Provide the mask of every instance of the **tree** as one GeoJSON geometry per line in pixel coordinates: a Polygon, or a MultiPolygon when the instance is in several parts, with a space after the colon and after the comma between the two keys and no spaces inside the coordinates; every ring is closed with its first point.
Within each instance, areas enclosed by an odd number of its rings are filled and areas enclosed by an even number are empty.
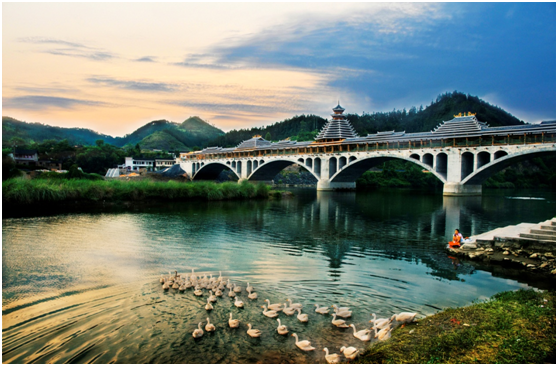
{"type": "Polygon", "coordinates": [[[272,139],[270,132],[267,132],[265,136],[265,140],[271,141],[271,137],[272,139]]]}
{"type": "Polygon", "coordinates": [[[140,155],[141,153],[141,148],[138,142],[135,146],[134,151],[135,154],[140,155]]]}
{"type": "Polygon", "coordinates": [[[102,147],[104,145],[104,141],[103,139],[99,139],[95,141],[95,143],[98,147],[102,147]]]}

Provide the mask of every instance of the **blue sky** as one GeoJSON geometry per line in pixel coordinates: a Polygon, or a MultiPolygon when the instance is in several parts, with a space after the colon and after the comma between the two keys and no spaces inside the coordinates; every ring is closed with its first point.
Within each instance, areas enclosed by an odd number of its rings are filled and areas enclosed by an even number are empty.
{"type": "Polygon", "coordinates": [[[200,115],[224,130],[268,124],[297,114],[310,113],[326,116],[339,97],[348,111],[358,113],[408,108],[428,104],[443,92],[456,90],[478,96],[509,111],[521,119],[532,123],[556,117],[556,3],[313,3],[285,4],[90,4],[75,22],[59,14],[61,9],[78,12],[79,4],[9,4],[3,6],[3,103],[4,115],[61,125],[76,125],[114,134],[127,133],[152,119],[165,118],[179,122],[191,115],[200,115]],[[22,66],[36,72],[33,79],[22,76],[22,66]],[[110,115],[122,122],[102,123],[110,115]],[[44,76],[41,68],[48,68],[49,78],[44,76]]]}

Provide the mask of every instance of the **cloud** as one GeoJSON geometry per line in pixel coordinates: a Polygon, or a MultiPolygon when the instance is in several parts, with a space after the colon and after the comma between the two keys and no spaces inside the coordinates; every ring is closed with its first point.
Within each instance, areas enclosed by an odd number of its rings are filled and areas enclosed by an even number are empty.
{"type": "Polygon", "coordinates": [[[186,107],[190,107],[205,111],[216,112],[244,112],[264,114],[282,112],[286,110],[274,105],[260,105],[244,103],[210,103],[206,102],[184,101],[169,101],[166,103],[186,107]]]}
{"type": "Polygon", "coordinates": [[[160,92],[171,92],[177,90],[179,86],[177,84],[161,83],[147,82],[139,81],[119,80],[111,78],[91,77],[86,80],[92,83],[108,86],[110,86],[122,89],[137,91],[160,92]]]}
{"type": "Polygon", "coordinates": [[[53,44],[70,47],[75,48],[84,48],[88,49],[89,47],[79,43],[66,41],[58,39],[38,37],[26,37],[24,38],[19,38],[18,41],[27,43],[40,44],[53,44]]]}
{"type": "Polygon", "coordinates": [[[135,61],[140,62],[156,62],[155,59],[155,57],[149,56],[145,56],[138,59],[135,59],[135,61]]]}
{"type": "Polygon", "coordinates": [[[3,107],[11,109],[42,110],[51,108],[70,109],[80,106],[101,106],[106,105],[106,103],[95,101],[75,99],[72,98],[56,97],[37,95],[26,95],[28,96],[11,97],[2,99],[3,107]]]}
{"type": "Polygon", "coordinates": [[[18,41],[26,43],[31,43],[37,45],[58,46],[60,47],[51,47],[39,50],[38,52],[60,56],[83,58],[95,61],[105,61],[118,57],[112,53],[96,48],[90,47],[80,43],[51,38],[33,37],[19,38],[18,41]]]}
{"type": "Polygon", "coordinates": [[[84,58],[96,61],[102,61],[111,59],[116,57],[112,54],[107,52],[84,52],[80,50],[66,49],[54,49],[52,50],[41,51],[44,53],[55,55],[83,58],[84,58]]]}

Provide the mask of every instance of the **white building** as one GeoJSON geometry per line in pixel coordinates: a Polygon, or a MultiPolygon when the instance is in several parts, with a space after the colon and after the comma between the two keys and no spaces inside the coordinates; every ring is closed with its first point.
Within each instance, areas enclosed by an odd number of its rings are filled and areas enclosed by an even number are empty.
{"type": "Polygon", "coordinates": [[[132,157],[126,157],[123,165],[119,166],[119,168],[125,168],[129,171],[139,171],[140,168],[144,168],[150,171],[154,171],[169,168],[175,164],[175,159],[169,158],[154,158],[132,157]]]}

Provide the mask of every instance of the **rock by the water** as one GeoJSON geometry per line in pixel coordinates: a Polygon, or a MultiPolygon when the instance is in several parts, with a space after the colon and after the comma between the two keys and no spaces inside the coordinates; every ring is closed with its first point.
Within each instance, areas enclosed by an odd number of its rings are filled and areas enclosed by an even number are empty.
{"type": "Polygon", "coordinates": [[[509,255],[510,254],[509,251],[505,250],[507,251],[505,251],[501,254],[505,255],[509,255]]]}
{"type": "Polygon", "coordinates": [[[530,255],[529,258],[530,258],[534,259],[538,257],[538,253],[534,253],[530,255]]]}

